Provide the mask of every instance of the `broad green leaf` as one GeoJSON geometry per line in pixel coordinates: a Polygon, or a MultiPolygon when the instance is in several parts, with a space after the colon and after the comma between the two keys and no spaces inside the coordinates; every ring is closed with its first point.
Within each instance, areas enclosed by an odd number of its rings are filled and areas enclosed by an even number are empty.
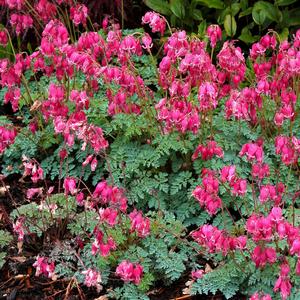
{"type": "Polygon", "coordinates": [[[247,26],[243,28],[241,34],[238,38],[240,40],[248,44],[253,43],[257,41],[258,37],[252,35],[248,27],[249,26],[247,26]]]}
{"type": "Polygon", "coordinates": [[[193,19],[199,21],[203,20],[203,17],[201,11],[198,9],[193,9],[192,16],[193,14],[193,19]]]}
{"type": "Polygon", "coordinates": [[[252,13],[253,7],[250,7],[245,10],[241,12],[240,11],[239,18],[240,18],[244,16],[250,15],[252,13]]]}
{"type": "Polygon", "coordinates": [[[289,35],[289,29],[285,27],[285,29],[284,27],[281,33],[279,33],[280,39],[282,41],[287,40],[289,35]]]}
{"type": "Polygon", "coordinates": [[[174,15],[180,19],[183,19],[185,16],[185,9],[184,0],[171,0],[170,4],[170,8],[174,15]]]}
{"type": "Polygon", "coordinates": [[[255,23],[259,25],[262,25],[264,22],[266,18],[266,14],[264,10],[253,9],[252,12],[252,17],[255,23]]]}
{"type": "Polygon", "coordinates": [[[164,0],[144,0],[145,4],[150,8],[153,10],[158,12],[164,15],[171,15],[171,11],[168,2],[164,0]]]}
{"type": "Polygon", "coordinates": [[[206,33],[206,31],[207,25],[206,20],[204,20],[199,24],[198,29],[198,34],[200,37],[204,37],[206,33]]]}
{"type": "Polygon", "coordinates": [[[224,9],[225,7],[225,5],[223,1],[219,0],[195,0],[195,2],[204,6],[211,8],[220,9],[224,9]]]}
{"type": "Polygon", "coordinates": [[[298,1],[299,0],[276,0],[275,3],[275,5],[280,6],[286,6],[294,3],[298,1]]]}
{"type": "Polygon", "coordinates": [[[256,20],[260,22],[260,23],[256,23],[260,25],[264,22],[261,23],[261,20],[264,18],[263,15],[265,15],[265,17],[269,19],[276,22],[280,22],[282,19],[282,14],[278,8],[277,8],[272,4],[268,2],[264,1],[259,1],[254,4],[252,15],[255,22],[256,22],[254,18],[256,18],[256,20]],[[263,12],[262,14],[260,13],[263,12]],[[253,14],[254,12],[254,16],[253,14]],[[257,17],[258,15],[258,19],[257,17]]]}
{"type": "Polygon", "coordinates": [[[224,22],[224,27],[226,32],[228,36],[232,36],[231,37],[235,35],[237,27],[236,22],[234,17],[230,15],[226,15],[224,22]]]}
{"type": "Polygon", "coordinates": [[[223,24],[225,20],[226,15],[230,15],[235,16],[239,12],[240,8],[241,7],[239,3],[234,3],[230,6],[226,7],[226,8],[227,9],[223,10],[218,19],[218,24],[223,24]]]}
{"type": "Polygon", "coordinates": [[[300,25],[300,8],[295,8],[297,9],[290,10],[288,16],[287,22],[288,26],[296,26],[300,25]]]}

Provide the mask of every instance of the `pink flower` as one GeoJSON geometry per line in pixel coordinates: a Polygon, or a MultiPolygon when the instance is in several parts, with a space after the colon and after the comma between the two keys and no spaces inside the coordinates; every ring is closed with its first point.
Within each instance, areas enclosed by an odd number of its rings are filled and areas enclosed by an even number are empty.
{"type": "Polygon", "coordinates": [[[85,279],[84,284],[88,287],[96,287],[99,293],[102,288],[102,286],[100,285],[102,281],[101,276],[101,274],[95,270],[94,270],[90,268],[82,272],[82,274],[85,275],[85,279]]]}
{"type": "Polygon", "coordinates": [[[24,31],[29,28],[33,26],[33,20],[30,15],[12,14],[10,17],[10,22],[13,27],[15,27],[16,33],[18,35],[19,35],[24,31]]]}
{"type": "Polygon", "coordinates": [[[92,245],[92,255],[96,255],[96,254],[100,253],[101,256],[105,257],[109,255],[111,250],[116,250],[116,244],[112,237],[107,237],[107,241],[105,243],[104,239],[104,235],[102,231],[97,227],[94,228],[94,233],[95,239],[92,245]]]}
{"type": "Polygon", "coordinates": [[[280,292],[282,300],[286,300],[290,294],[291,292],[292,287],[289,276],[288,275],[290,271],[290,268],[287,262],[286,262],[282,264],[280,268],[280,275],[276,282],[273,290],[276,292],[280,290],[280,292]]]}
{"type": "Polygon", "coordinates": [[[13,230],[18,236],[18,241],[23,241],[25,233],[24,225],[25,221],[25,218],[21,217],[19,217],[16,222],[16,223],[13,224],[13,230]]]}
{"type": "Polygon", "coordinates": [[[271,296],[269,294],[265,294],[261,292],[262,293],[255,292],[257,293],[255,293],[251,296],[249,300],[272,300],[271,296]]]}
{"type": "Polygon", "coordinates": [[[152,30],[152,32],[160,32],[161,35],[163,35],[165,31],[166,27],[166,23],[164,19],[158,14],[154,12],[147,12],[142,18],[142,23],[145,24],[149,24],[149,25],[152,30]]]}
{"type": "Polygon", "coordinates": [[[245,63],[245,59],[240,48],[239,47],[235,47],[233,42],[231,41],[226,41],[223,45],[222,49],[221,50],[217,56],[221,68],[231,74],[238,74],[240,77],[241,81],[244,77],[245,72],[246,68],[245,63]]]}
{"type": "Polygon", "coordinates": [[[199,154],[200,152],[201,154],[202,160],[210,160],[215,155],[220,158],[224,157],[224,153],[221,147],[214,141],[209,141],[207,144],[207,146],[201,145],[198,146],[195,151],[192,157],[193,160],[197,159],[199,154]]]}
{"type": "Polygon", "coordinates": [[[25,0],[5,0],[6,2],[6,3],[10,9],[14,9],[21,10],[25,2],[25,0]]]}
{"type": "Polygon", "coordinates": [[[149,51],[153,46],[152,39],[149,34],[145,33],[143,37],[142,38],[142,47],[147,50],[149,51]]]}
{"type": "Polygon", "coordinates": [[[205,82],[201,84],[199,88],[198,97],[200,104],[200,110],[203,111],[207,111],[212,110],[216,108],[218,103],[217,99],[218,93],[217,87],[214,83],[210,82],[205,82]]]}
{"type": "Polygon", "coordinates": [[[89,105],[89,98],[86,93],[86,91],[82,91],[72,90],[70,94],[70,101],[75,103],[76,105],[76,110],[82,110],[83,108],[88,109],[89,105]]]}
{"type": "Polygon", "coordinates": [[[46,0],[39,0],[39,1],[35,6],[35,8],[41,19],[45,22],[47,22],[51,20],[52,19],[54,19],[57,12],[56,9],[56,5],[46,0]]]}
{"type": "Polygon", "coordinates": [[[298,143],[298,139],[295,140],[295,138],[291,140],[289,137],[280,135],[282,136],[277,136],[275,139],[275,146],[276,154],[280,154],[282,162],[287,165],[293,164],[297,162],[299,155],[298,143]]]}
{"type": "Polygon", "coordinates": [[[101,221],[105,221],[108,225],[114,227],[112,226],[116,225],[118,215],[118,211],[112,208],[108,207],[106,208],[101,208],[99,209],[99,213],[101,221]]]}
{"type": "Polygon", "coordinates": [[[21,92],[19,88],[10,88],[5,94],[4,99],[4,103],[8,103],[10,102],[12,106],[12,108],[14,112],[18,110],[19,99],[21,98],[21,92]]]}
{"type": "Polygon", "coordinates": [[[247,189],[247,180],[238,178],[237,178],[233,180],[232,180],[230,184],[233,190],[232,191],[233,195],[245,196],[247,189]]]}
{"type": "Polygon", "coordinates": [[[246,229],[252,236],[254,241],[256,242],[260,241],[260,240],[269,242],[271,239],[273,234],[272,232],[273,226],[271,218],[266,217],[262,217],[255,215],[251,215],[253,216],[250,216],[246,223],[246,229]]]}
{"type": "Polygon", "coordinates": [[[192,271],[191,274],[192,279],[196,280],[202,278],[204,275],[204,270],[194,270],[196,271],[192,271]]]}
{"type": "Polygon", "coordinates": [[[9,129],[8,126],[4,127],[0,126],[0,154],[3,153],[6,148],[10,145],[14,143],[17,133],[15,129],[9,129]]]}
{"type": "Polygon", "coordinates": [[[207,29],[207,34],[210,40],[211,47],[215,49],[216,43],[218,40],[222,40],[222,33],[221,28],[217,25],[213,25],[212,23],[207,29]]]}
{"type": "Polygon", "coordinates": [[[299,277],[300,273],[300,258],[298,258],[296,266],[296,270],[295,271],[296,275],[298,275],[299,277]]]}
{"type": "Polygon", "coordinates": [[[23,176],[26,176],[31,175],[31,180],[35,183],[39,181],[40,180],[44,179],[44,174],[43,170],[40,166],[39,167],[35,161],[29,159],[25,156],[23,156],[22,161],[23,161],[24,171],[23,176]]]}
{"type": "Polygon", "coordinates": [[[268,164],[263,164],[257,163],[259,164],[253,164],[252,167],[252,176],[255,177],[256,177],[261,180],[270,175],[270,171],[269,166],[268,164]]]}
{"type": "Polygon", "coordinates": [[[103,204],[108,204],[108,203],[112,206],[117,207],[123,212],[125,212],[127,208],[127,199],[124,194],[123,190],[117,187],[109,186],[106,181],[102,181],[97,184],[93,194],[93,197],[95,201],[99,200],[103,204]]]}
{"type": "Polygon", "coordinates": [[[37,195],[40,196],[42,194],[43,190],[43,188],[31,188],[27,190],[26,198],[27,197],[29,199],[31,199],[37,195]]]}
{"type": "Polygon", "coordinates": [[[0,45],[4,46],[5,48],[8,42],[8,38],[7,34],[5,30],[0,30],[0,45]]]}
{"type": "Polygon", "coordinates": [[[53,279],[51,280],[56,280],[57,277],[55,273],[55,267],[54,262],[48,263],[48,258],[44,257],[37,256],[36,262],[32,266],[36,268],[36,272],[35,276],[38,276],[43,275],[47,277],[53,279]]]}
{"type": "Polygon", "coordinates": [[[292,255],[297,254],[299,258],[300,256],[300,238],[298,238],[294,240],[292,244],[292,247],[290,249],[290,254],[292,255]]]}
{"type": "Polygon", "coordinates": [[[277,258],[276,251],[275,249],[271,247],[267,248],[261,248],[260,246],[256,246],[255,249],[254,249],[251,257],[257,267],[263,267],[268,263],[272,264],[276,262],[277,258]]]}
{"type": "Polygon", "coordinates": [[[135,210],[129,214],[129,217],[131,221],[131,232],[136,231],[139,237],[143,238],[149,235],[150,233],[150,221],[148,218],[144,218],[142,215],[142,212],[139,212],[135,210]]]}
{"type": "Polygon", "coordinates": [[[236,167],[234,166],[226,166],[221,169],[221,180],[222,182],[226,182],[226,181],[230,183],[235,181],[234,180],[236,175],[236,167]]]}
{"type": "Polygon", "coordinates": [[[77,192],[76,183],[76,179],[74,178],[68,177],[70,178],[65,178],[64,180],[64,184],[63,184],[65,191],[65,195],[72,194],[70,195],[75,195],[77,192]]]}
{"type": "Polygon", "coordinates": [[[203,187],[199,186],[197,186],[195,190],[192,193],[193,197],[195,197],[199,202],[200,206],[204,207],[210,215],[212,215],[216,214],[217,210],[222,206],[222,202],[220,198],[218,197],[219,185],[218,181],[213,175],[208,173],[209,174],[204,175],[204,177],[202,181],[203,185],[203,187]]]}
{"type": "Polygon", "coordinates": [[[88,16],[88,9],[85,5],[81,4],[79,4],[74,7],[71,7],[70,10],[70,17],[74,24],[77,26],[80,24],[83,24],[85,27],[86,25],[86,20],[88,16]]]}
{"type": "Polygon", "coordinates": [[[139,264],[138,263],[134,264],[126,260],[123,260],[118,266],[116,270],[116,275],[120,277],[121,277],[122,280],[126,282],[134,282],[135,284],[139,284],[141,280],[141,278],[143,274],[143,267],[139,264]]]}
{"type": "Polygon", "coordinates": [[[81,192],[77,194],[76,197],[76,201],[79,206],[83,206],[84,204],[84,198],[85,198],[83,193],[81,192]]]}
{"type": "Polygon", "coordinates": [[[248,160],[250,161],[255,160],[260,163],[262,162],[263,158],[263,150],[262,145],[258,144],[258,142],[254,143],[252,143],[244,144],[239,154],[241,156],[242,156],[246,155],[248,160]]]}

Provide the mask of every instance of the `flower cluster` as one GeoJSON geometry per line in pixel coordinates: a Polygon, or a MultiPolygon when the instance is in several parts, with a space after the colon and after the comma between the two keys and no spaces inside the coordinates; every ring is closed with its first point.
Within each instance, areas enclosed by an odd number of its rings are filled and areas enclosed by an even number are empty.
{"type": "Polygon", "coordinates": [[[90,268],[81,272],[83,273],[81,274],[85,275],[85,279],[84,284],[88,287],[96,287],[99,293],[102,288],[102,286],[100,285],[102,281],[101,274],[97,271],[90,268]]]}
{"type": "Polygon", "coordinates": [[[208,172],[204,177],[202,181],[203,186],[197,186],[195,190],[194,190],[192,194],[199,202],[199,204],[207,210],[209,214],[213,215],[216,214],[217,210],[222,206],[222,201],[218,195],[219,189],[219,183],[212,172],[208,172]]]}
{"type": "Polygon", "coordinates": [[[44,179],[44,172],[42,168],[33,160],[28,158],[25,156],[23,156],[23,163],[24,171],[23,176],[31,176],[31,178],[32,182],[36,183],[37,182],[40,180],[44,179]]]}
{"type": "Polygon", "coordinates": [[[142,215],[142,212],[139,212],[135,210],[129,214],[129,217],[131,221],[131,230],[132,232],[136,231],[138,236],[142,238],[143,238],[149,235],[150,233],[150,221],[148,218],[144,218],[142,215]]]}
{"type": "Polygon", "coordinates": [[[55,273],[55,266],[54,262],[49,263],[48,260],[48,258],[38,256],[35,263],[33,265],[36,269],[36,276],[44,275],[45,276],[52,279],[52,280],[56,280],[57,277],[55,273]]]}
{"type": "Polygon", "coordinates": [[[218,144],[214,141],[208,141],[207,146],[201,145],[198,146],[195,151],[193,155],[192,154],[192,159],[194,160],[198,158],[200,152],[202,160],[208,160],[212,159],[213,156],[218,156],[216,157],[222,158],[224,155],[224,153],[221,147],[217,145],[218,144]]]}
{"type": "Polygon", "coordinates": [[[13,129],[6,128],[2,126],[0,126],[0,154],[3,153],[8,146],[14,143],[15,138],[17,134],[16,130],[12,128],[13,129]]]}
{"type": "Polygon", "coordinates": [[[141,278],[143,274],[143,268],[140,264],[136,263],[135,264],[129,261],[125,260],[118,265],[118,266],[116,270],[116,275],[120,277],[121,277],[122,280],[126,282],[132,282],[136,284],[139,284],[141,280],[141,278]]]}
{"type": "Polygon", "coordinates": [[[224,255],[227,255],[229,251],[232,251],[238,249],[245,249],[247,244],[247,236],[242,236],[236,237],[228,236],[226,233],[211,225],[203,225],[196,231],[192,232],[191,236],[195,239],[197,243],[204,247],[211,253],[215,253],[220,252],[224,255]]]}

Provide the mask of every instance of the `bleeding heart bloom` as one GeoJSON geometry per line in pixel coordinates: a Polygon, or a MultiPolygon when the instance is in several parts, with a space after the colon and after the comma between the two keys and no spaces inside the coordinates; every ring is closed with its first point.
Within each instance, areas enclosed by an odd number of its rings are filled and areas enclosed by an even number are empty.
{"type": "Polygon", "coordinates": [[[36,262],[32,266],[36,268],[36,272],[35,276],[43,275],[47,277],[53,279],[51,280],[56,280],[57,277],[55,273],[55,266],[54,262],[48,263],[48,258],[44,257],[37,256],[36,262]]]}
{"type": "Polygon", "coordinates": [[[277,258],[276,251],[274,248],[270,247],[263,248],[259,246],[256,246],[255,249],[254,249],[251,257],[257,268],[259,267],[263,267],[267,264],[266,263],[272,264],[276,262],[277,258]]]}
{"type": "Polygon", "coordinates": [[[131,221],[131,232],[136,231],[139,237],[143,238],[149,235],[150,233],[150,221],[148,218],[144,218],[142,215],[142,212],[139,212],[135,210],[129,214],[129,217],[131,221]]]}
{"type": "Polygon", "coordinates": [[[6,46],[8,42],[8,37],[6,31],[2,30],[0,30],[0,45],[1,45],[5,47],[6,47],[6,46]]]}
{"type": "Polygon", "coordinates": [[[147,12],[142,18],[142,23],[145,24],[149,24],[149,25],[152,30],[152,32],[160,32],[161,35],[165,35],[164,34],[166,27],[166,23],[165,19],[158,14],[154,12],[147,12]]]}
{"type": "Polygon", "coordinates": [[[17,133],[15,129],[11,129],[4,127],[0,126],[0,154],[4,152],[4,151],[9,145],[13,144],[17,135],[17,133]]]}
{"type": "Polygon", "coordinates": [[[66,178],[64,179],[64,183],[63,185],[65,190],[65,194],[68,195],[68,194],[75,195],[77,192],[76,183],[76,179],[74,178],[68,177],[70,178],[66,178]]]}
{"type": "Polygon", "coordinates": [[[221,147],[214,141],[209,141],[207,144],[207,146],[201,145],[198,146],[195,151],[192,157],[193,160],[197,159],[199,155],[200,152],[202,160],[210,160],[215,155],[220,158],[224,157],[224,153],[221,147]]]}
{"type": "Polygon", "coordinates": [[[141,278],[143,274],[143,267],[139,264],[138,263],[134,264],[126,260],[123,260],[118,266],[116,270],[116,275],[126,282],[134,282],[135,284],[139,284],[141,280],[141,278]]]}
{"type": "Polygon", "coordinates": [[[210,40],[211,47],[214,48],[215,48],[216,44],[218,40],[222,40],[222,33],[221,28],[217,25],[211,24],[213,25],[208,26],[207,30],[207,34],[210,40]]]}
{"type": "Polygon", "coordinates": [[[70,10],[70,17],[74,24],[77,26],[80,24],[83,24],[85,27],[86,25],[86,20],[88,16],[88,9],[85,5],[81,4],[79,4],[74,7],[71,7],[70,10]]]}
{"type": "Polygon", "coordinates": [[[88,287],[96,287],[99,293],[102,288],[102,286],[100,285],[102,281],[101,274],[97,271],[90,268],[82,272],[82,274],[85,275],[85,279],[84,284],[88,287]]]}
{"type": "Polygon", "coordinates": [[[280,292],[282,300],[286,300],[290,294],[291,292],[292,286],[290,281],[290,277],[288,275],[290,271],[290,268],[287,262],[286,262],[282,264],[280,268],[280,275],[276,282],[273,290],[276,292],[280,290],[280,292]]]}

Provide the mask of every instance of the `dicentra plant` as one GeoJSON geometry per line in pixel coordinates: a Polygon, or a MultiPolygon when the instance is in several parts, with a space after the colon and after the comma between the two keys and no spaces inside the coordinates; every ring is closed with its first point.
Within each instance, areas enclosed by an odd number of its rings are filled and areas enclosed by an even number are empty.
{"type": "MultiPolygon", "coordinates": [[[[29,242],[26,237],[32,235],[40,237],[40,249],[35,263],[36,273],[54,279],[61,277],[98,289],[115,287],[114,279],[126,282],[110,291],[111,296],[120,299],[148,299],[147,293],[158,281],[168,285],[190,273],[192,278],[188,292],[194,294],[223,293],[227,299],[238,293],[257,299],[297,299],[299,295],[300,253],[299,208],[299,157],[300,153],[299,112],[300,30],[289,40],[283,40],[272,30],[251,47],[249,56],[245,57],[235,41],[222,42],[221,28],[214,24],[207,28],[208,43],[183,31],[171,29],[163,17],[148,11],[141,21],[166,39],[154,40],[142,30],[121,31],[118,24],[107,22],[99,32],[90,30],[71,36],[73,27],[51,18],[43,30],[40,47],[31,54],[14,52],[14,60],[0,59],[1,84],[4,101],[11,104],[17,118],[1,118],[0,139],[4,175],[20,172],[29,187],[25,196],[29,203],[18,207],[11,214],[20,252],[29,242]]],[[[76,26],[87,21],[85,10],[75,18],[74,12],[77,8],[71,7],[71,18],[76,26]]],[[[4,41],[14,48],[8,33],[4,30],[4,41]]],[[[13,197],[7,188],[6,193],[14,205],[13,197]]]]}

